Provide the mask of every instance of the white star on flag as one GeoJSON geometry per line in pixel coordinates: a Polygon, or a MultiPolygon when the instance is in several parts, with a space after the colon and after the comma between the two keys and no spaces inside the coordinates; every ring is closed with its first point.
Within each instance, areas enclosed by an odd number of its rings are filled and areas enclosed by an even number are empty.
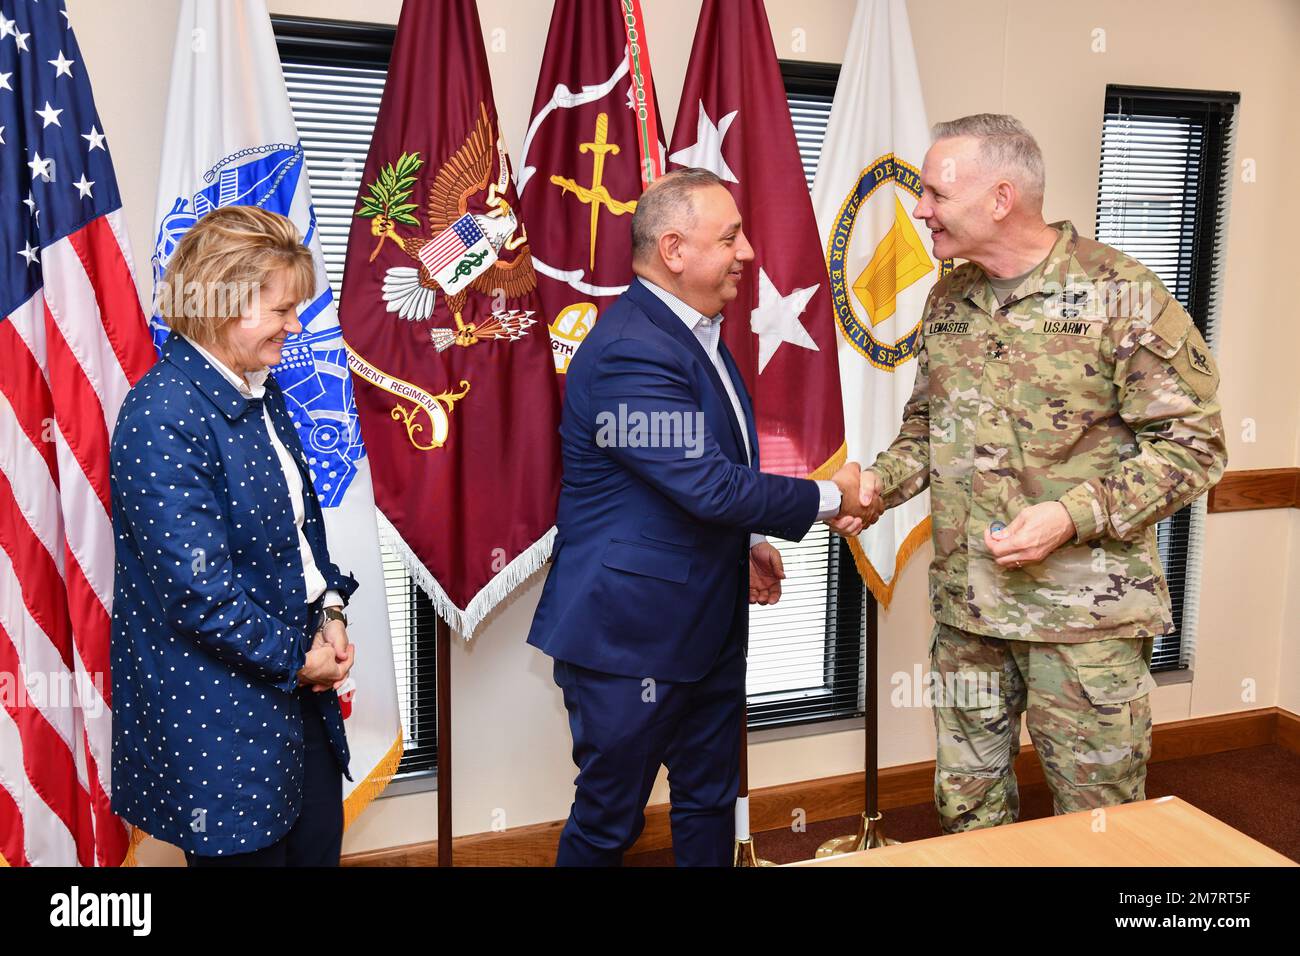
{"type": "Polygon", "coordinates": [[[32,246],[27,240],[25,250],[21,250],[17,254],[26,258],[29,266],[35,262],[39,261],[38,248],[32,246]]]}
{"type": "Polygon", "coordinates": [[[94,198],[91,189],[95,183],[92,181],[87,181],[84,172],[79,182],[72,183],[78,190],[80,194],[80,198],[94,198]]]}
{"type": "Polygon", "coordinates": [[[88,152],[97,149],[104,149],[104,142],[106,138],[93,124],[91,130],[88,134],[82,134],[82,137],[88,140],[90,144],[88,152]]]}
{"type": "Polygon", "coordinates": [[[728,131],[738,114],[738,109],[722,117],[718,125],[713,123],[701,101],[699,105],[696,142],[691,146],[672,154],[669,158],[671,162],[687,167],[698,167],[708,169],[725,181],[739,184],[739,180],[730,169],[722,155],[722,146],[728,131]]]}
{"type": "Polygon", "coordinates": [[[44,119],[43,128],[47,128],[50,124],[61,126],[58,116],[64,111],[61,109],[54,109],[47,99],[44,109],[35,111],[37,115],[44,119]]]}
{"type": "Polygon", "coordinates": [[[25,52],[29,51],[26,42],[27,38],[30,37],[30,33],[23,33],[19,32],[14,34],[18,50],[25,52]]]}
{"type": "Polygon", "coordinates": [[[33,178],[40,177],[48,182],[50,177],[50,165],[54,161],[50,158],[43,159],[39,156],[39,152],[33,152],[34,159],[26,164],[31,168],[33,178]]]}
{"type": "Polygon", "coordinates": [[[4,89],[12,91],[12,87],[9,82],[9,80],[13,75],[12,71],[9,73],[0,73],[0,89],[4,89]]]}
{"type": "Polygon", "coordinates": [[[77,61],[74,61],[66,59],[62,50],[60,50],[57,59],[46,61],[50,64],[56,66],[56,77],[64,75],[72,77],[70,66],[77,61]]]}
{"type": "Polygon", "coordinates": [[[751,311],[750,322],[752,331],[759,336],[759,374],[761,374],[781,344],[787,343],[818,352],[819,347],[799,320],[808,303],[818,289],[818,285],[794,290],[788,295],[782,296],[763,268],[759,269],[759,306],[751,311]]]}

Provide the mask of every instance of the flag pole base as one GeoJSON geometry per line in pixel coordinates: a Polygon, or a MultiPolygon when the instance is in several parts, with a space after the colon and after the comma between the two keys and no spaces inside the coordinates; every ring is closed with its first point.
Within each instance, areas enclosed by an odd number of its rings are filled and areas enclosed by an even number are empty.
{"type": "Polygon", "coordinates": [[[861,816],[859,831],[855,834],[836,837],[823,843],[816,851],[815,858],[822,858],[892,845],[897,845],[900,841],[888,838],[884,835],[881,823],[882,814],[878,813],[869,817],[864,811],[861,816]]]}
{"type": "Polygon", "coordinates": [[[758,857],[754,845],[754,840],[750,839],[736,840],[733,861],[733,867],[739,868],[760,867],[774,867],[778,864],[758,857]]]}

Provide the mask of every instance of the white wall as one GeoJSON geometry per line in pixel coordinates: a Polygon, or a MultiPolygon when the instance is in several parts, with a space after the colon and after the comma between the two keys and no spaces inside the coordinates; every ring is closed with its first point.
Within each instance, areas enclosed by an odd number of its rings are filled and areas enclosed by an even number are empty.
{"type": "MultiPolygon", "coordinates": [[[[1255,160],[1258,181],[1235,183],[1228,237],[1220,365],[1231,469],[1300,465],[1300,407],[1294,366],[1300,342],[1281,246],[1300,210],[1288,173],[1300,139],[1292,118],[1300,87],[1294,52],[1300,42],[1300,5],[1290,0],[1240,0],[1236,3],[1098,0],[1088,5],[1017,0],[909,0],[909,10],[930,121],[982,110],[1017,114],[1040,139],[1048,165],[1048,219],[1069,218],[1087,235],[1093,228],[1103,95],[1107,82],[1241,91],[1236,156],[1255,160]],[[1243,419],[1254,419],[1256,441],[1243,442],[1243,419]]],[[[559,819],[567,815],[574,775],[564,710],[546,658],[522,643],[542,586],[540,579],[523,588],[496,614],[475,642],[453,651],[456,834],[559,819]]],[[[1157,722],[1279,704],[1300,712],[1300,515],[1278,511],[1210,516],[1207,522],[1199,643],[1193,683],[1160,688],[1153,697],[1157,722]],[[1243,699],[1243,681],[1254,681],[1254,699],[1243,699]]],[[[142,293],[148,292],[148,262],[166,90],[177,0],[68,0],[121,185],[142,293]]],[[[928,546],[901,573],[892,610],[881,612],[881,765],[890,766],[934,758],[933,729],[928,710],[889,707],[889,676],[924,661],[930,625],[925,603],[928,546]]],[[[506,48],[488,56],[503,130],[516,156],[525,129],[552,5],[541,0],[478,0],[485,36],[500,27],[506,48]]],[[[848,730],[752,745],[750,781],[756,788],[860,770],[862,731],[848,730]]],[[[853,0],[768,0],[769,18],[781,57],[841,61],[853,0]]],[[[671,129],[701,0],[643,0],[664,127],[671,129]]],[[[435,837],[435,796],[431,793],[380,799],[349,829],[345,853],[421,841],[435,837]]],[[[272,13],[396,23],[399,0],[269,0],[272,13]]],[[[142,847],[143,862],[176,863],[177,851],[151,842],[142,847]]],[[[668,797],[662,778],[651,800],[668,797]]]]}

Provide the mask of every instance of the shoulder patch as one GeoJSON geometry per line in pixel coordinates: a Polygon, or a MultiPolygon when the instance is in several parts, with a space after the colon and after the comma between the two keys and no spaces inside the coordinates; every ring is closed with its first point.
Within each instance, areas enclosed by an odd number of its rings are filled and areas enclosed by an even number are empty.
{"type": "Polygon", "coordinates": [[[1191,367],[1196,370],[1206,374],[1212,374],[1213,370],[1213,364],[1208,352],[1200,350],[1193,342],[1188,342],[1186,345],[1191,367]]]}
{"type": "Polygon", "coordinates": [[[1178,302],[1171,297],[1166,303],[1159,316],[1151,327],[1151,331],[1167,344],[1175,349],[1183,343],[1190,329],[1194,327],[1191,318],[1178,302]]]}
{"type": "Polygon", "coordinates": [[[1160,315],[1143,338],[1144,346],[1167,361],[1187,388],[1191,390],[1201,402],[1209,401],[1216,394],[1219,382],[1219,373],[1215,361],[1199,331],[1181,305],[1171,297],[1160,315]]]}
{"type": "Polygon", "coordinates": [[[1216,362],[1199,332],[1193,327],[1188,333],[1183,344],[1170,361],[1184,383],[1195,392],[1201,402],[1209,401],[1216,394],[1220,378],[1216,362]]]}

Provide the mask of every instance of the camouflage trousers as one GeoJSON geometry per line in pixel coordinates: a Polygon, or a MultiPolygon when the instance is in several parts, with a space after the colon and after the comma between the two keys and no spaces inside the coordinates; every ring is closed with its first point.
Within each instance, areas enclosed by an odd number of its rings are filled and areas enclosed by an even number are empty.
{"type": "Polygon", "coordinates": [[[1018,641],[987,637],[940,624],[934,630],[931,647],[937,751],[934,792],[943,830],[948,833],[1015,822],[1019,813],[1019,797],[1013,764],[1019,750],[1021,714],[1026,714],[1029,734],[1041,761],[1057,814],[1145,799],[1145,778],[1151,738],[1150,688],[1155,687],[1149,669],[1152,640],[1118,638],[1071,644],[1018,641]]]}

